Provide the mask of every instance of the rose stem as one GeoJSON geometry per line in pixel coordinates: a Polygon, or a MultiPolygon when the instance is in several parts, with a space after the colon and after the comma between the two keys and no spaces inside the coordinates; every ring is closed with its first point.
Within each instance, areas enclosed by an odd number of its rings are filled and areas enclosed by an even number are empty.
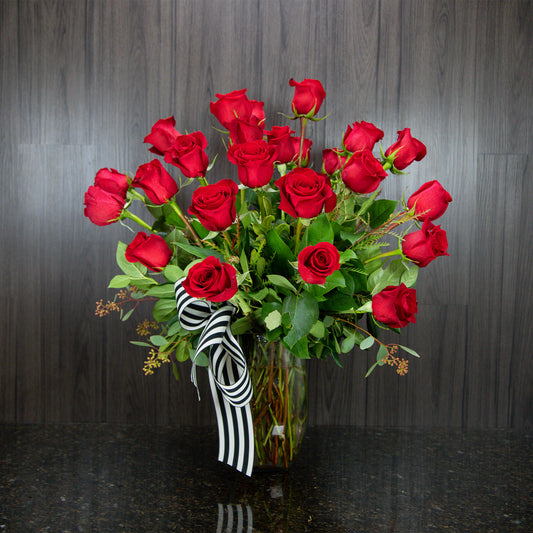
{"type": "Polygon", "coordinates": [[[145,228],[151,232],[152,232],[152,230],[151,226],[141,219],[141,218],[134,214],[124,209],[121,218],[122,218],[126,217],[134,221],[145,228]]]}
{"type": "Polygon", "coordinates": [[[176,213],[182,220],[193,237],[198,246],[203,247],[203,245],[200,240],[198,236],[187,219],[183,214],[180,208],[176,204],[175,200],[171,200],[168,202],[173,209],[176,213]]]}
{"type": "Polygon", "coordinates": [[[301,167],[302,165],[303,150],[305,137],[305,131],[308,118],[304,117],[300,117],[300,123],[301,127],[300,134],[300,141],[299,150],[298,163],[298,167],[301,167]]]}

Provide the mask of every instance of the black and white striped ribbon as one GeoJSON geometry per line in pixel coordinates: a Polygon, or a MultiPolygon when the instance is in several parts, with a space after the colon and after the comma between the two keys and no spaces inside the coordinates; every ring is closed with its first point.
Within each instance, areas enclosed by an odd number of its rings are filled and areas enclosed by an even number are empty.
{"type": "Polygon", "coordinates": [[[182,327],[187,330],[203,329],[198,341],[191,371],[191,379],[198,391],[196,372],[196,358],[203,352],[209,355],[209,380],[217,418],[219,438],[219,453],[218,460],[227,463],[250,477],[254,458],[254,435],[250,404],[253,393],[252,385],[243,351],[231,332],[231,320],[236,310],[235,306],[228,302],[224,302],[218,307],[209,302],[191,297],[182,286],[183,277],[174,284],[179,321],[182,327]]]}

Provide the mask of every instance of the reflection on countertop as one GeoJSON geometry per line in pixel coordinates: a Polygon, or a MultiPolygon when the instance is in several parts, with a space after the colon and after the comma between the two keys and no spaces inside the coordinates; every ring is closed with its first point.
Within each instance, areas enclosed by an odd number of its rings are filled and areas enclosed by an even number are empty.
{"type": "Polygon", "coordinates": [[[420,531],[487,532],[533,531],[533,436],[503,431],[469,431],[370,429],[347,427],[309,427],[300,455],[287,472],[260,471],[248,478],[216,460],[218,442],[215,428],[177,428],[100,424],[44,425],[4,425],[0,426],[0,531],[27,533],[44,531],[153,532],[358,532],[367,531],[416,532],[420,531]]]}

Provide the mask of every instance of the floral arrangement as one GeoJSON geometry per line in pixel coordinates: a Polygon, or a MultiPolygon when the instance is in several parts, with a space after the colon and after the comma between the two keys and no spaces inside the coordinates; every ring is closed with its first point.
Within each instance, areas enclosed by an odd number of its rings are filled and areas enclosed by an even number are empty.
{"type": "Polygon", "coordinates": [[[176,302],[178,285],[187,297],[205,303],[212,311],[231,303],[232,311],[229,326],[232,335],[255,334],[280,343],[298,358],[332,358],[340,365],[340,354],[379,345],[375,362],[368,370],[367,376],[376,366],[393,365],[399,374],[407,373],[407,360],[399,356],[399,350],[417,356],[411,348],[379,341],[379,329],[396,330],[414,322],[417,309],[415,286],[419,268],[425,268],[439,256],[447,255],[447,233],[433,222],[446,212],[451,196],[436,179],[428,182],[401,201],[380,198],[380,185],[390,174],[403,175],[406,168],[426,155],[426,147],[405,128],[385,151],[374,149],[385,133],[373,124],[363,121],[349,124],[338,147],[323,149],[321,170],[309,167],[312,142],[307,136],[307,126],[317,118],[326,94],[319,80],[308,79],[298,82],[289,80],[294,92],[289,119],[300,123],[299,137],[289,125],[266,127],[263,103],[248,98],[244,89],[220,95],[209,106],[220,125],[228,160],[235,165],[237,180],[210,176],[216,158],[208,158],[206,138],[202,132],[180,133],[173,117],[158,120],[144,140],[158,158],[140,166],[133,177],[109,168],[100,169],[85,196],[85,215],[100,227],[129,219],[143,227],[128,245],[119,241],[115,258],[122,272],[113,278],[108,287],[120,289],[114,301],[98,302],[97,315],[118,309],[125,321],[141,301],[153,301],[153,321],[143,321],[137,330],[148,338],[134,343],[150,349],[144,372],[148,374],[165,362],[177,363],[189,360],[199,366],[209,366],[209,350],[197,351],[203,330],[185,327],[176,302]],[[196,186],[186,213],[179,207],[175,196],[187,186],[196,186]],[[130,210],[134,203],[142,204],[154,219],[149,223],[130,210]],[[180,170],[173,177],[160,160],[180,170]]]}

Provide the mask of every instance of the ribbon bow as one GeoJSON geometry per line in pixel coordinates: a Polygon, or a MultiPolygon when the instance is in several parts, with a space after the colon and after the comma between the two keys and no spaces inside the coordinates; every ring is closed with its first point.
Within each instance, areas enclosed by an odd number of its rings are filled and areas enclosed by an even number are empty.
{"type": "Polygon", "coordinates": [[[191,380],[198,390],[196,374],[196,359],[201,352],[210,354],[208,370],[210,386],[217,418],[219,438],[219,453],[218,460],[227,463],[250,477],[252,471],[254,455],[254,435],[250,404],[253,393],[253,388],[242,349],[232,333],[230,326],[236,307],[227,301],[218,307],[214,306],[209,302],[191,297],[182,286],[183,277],[174,284],[178,315],[181,326],[188,331],[203,328],[197,345],[191,373],[191,380]]]}

